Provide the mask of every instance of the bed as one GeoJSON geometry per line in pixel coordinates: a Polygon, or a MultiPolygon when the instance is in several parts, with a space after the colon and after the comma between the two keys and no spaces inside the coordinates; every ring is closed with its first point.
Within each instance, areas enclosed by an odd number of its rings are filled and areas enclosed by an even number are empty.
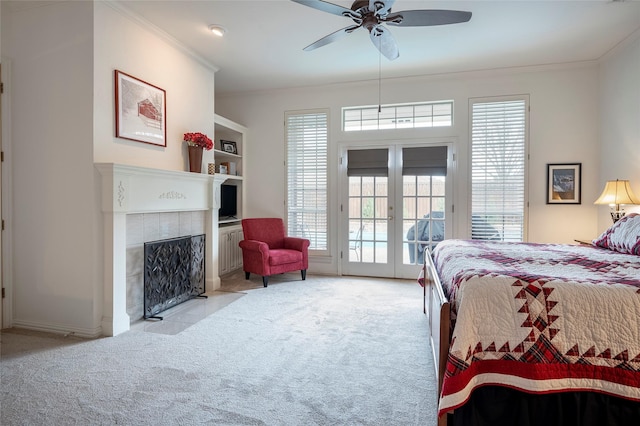
{"type": "Polygon", "coordinates": [[[439,424],[512,424],[535,425],[640,424],[640,215],[630,214],[615,224],[589,245],[515,243],[469,240],[446,240],[438,244],[430,256],[425,256],[424,279],[424,310],[427,314],[439,384],[439,424]]]}

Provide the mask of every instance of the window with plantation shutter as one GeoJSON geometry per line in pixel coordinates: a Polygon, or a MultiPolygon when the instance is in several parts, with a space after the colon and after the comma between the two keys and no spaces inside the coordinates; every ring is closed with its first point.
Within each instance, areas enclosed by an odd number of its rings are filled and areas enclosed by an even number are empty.
{"type": "Polygon", "coordinates": [[[526,173],[528,98],[520,98],[490,101],[471,100],[471,234],[472,239],[515,241],[525,241],[526,173]]]}
{"type": "Polygon", "coordinates": [[[287,173],[287,221],[288,235],[309,239],[311,243],[309,249],[317,251],[326,251],[328,242],[327,206],[328,202],[327,158],[328,136],[328,110],[319,110],[317,111],[291,112],[285,114],[286,137],[287,173]]]}

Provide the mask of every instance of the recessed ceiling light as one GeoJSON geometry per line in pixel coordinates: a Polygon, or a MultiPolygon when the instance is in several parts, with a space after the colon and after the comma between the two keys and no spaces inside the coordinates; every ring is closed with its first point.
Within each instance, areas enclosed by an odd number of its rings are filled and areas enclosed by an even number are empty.
{"type": "Polygon", "coordinates": [[[226,29],[222,26],[215,24],[211,24],[213,25],[209,25],[208,29],[215,35],[221,37],[226,33],[226,29]]]}

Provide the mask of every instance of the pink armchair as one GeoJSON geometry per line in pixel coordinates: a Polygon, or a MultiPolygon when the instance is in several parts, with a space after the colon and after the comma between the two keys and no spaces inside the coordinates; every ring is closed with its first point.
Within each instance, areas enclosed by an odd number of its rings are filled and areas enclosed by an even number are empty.
{"type": "Polygon", "coordinates": [[[243,254],[243,268],[245,272],[245,278],[249,279],[251,272],[263,276],[263,286],[267,288],[269,276],[276,274],[297,270],[301,271],[302,280],[305,280],[308,266],[308,248],[311,242],[306,239],[290,237],[286,237],[283,220],[279,218],[254,218],[241,220],[245,240],[238,242],[243,254]]]}

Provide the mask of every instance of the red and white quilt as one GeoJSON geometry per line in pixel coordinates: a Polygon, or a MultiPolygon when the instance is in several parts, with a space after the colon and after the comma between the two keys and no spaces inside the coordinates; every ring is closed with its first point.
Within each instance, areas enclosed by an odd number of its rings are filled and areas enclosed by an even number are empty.
{"type": "Polygon", "coordinates": [[[484,385],[500,385],[532,393],[547,393],[569,391],[594,391],[630,399],[640,402],[640,257],[587,246],[452,240],[439,242],[433,254],[434,262],[445,291],[452,305],[452,321],[454,326],[439,408],[440,415],[464,404],[474,388],[484,385]]]}

